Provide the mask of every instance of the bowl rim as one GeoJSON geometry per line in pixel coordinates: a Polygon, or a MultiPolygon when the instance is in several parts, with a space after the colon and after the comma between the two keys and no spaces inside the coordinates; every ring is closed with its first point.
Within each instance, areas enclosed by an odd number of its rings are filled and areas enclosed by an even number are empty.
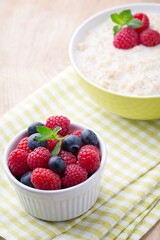
{"type": "MultiPolygon", "coordinates": [[[[97,171],[90,176],[87,180],[79,184],[68,188],[56,190],[43,190],[32,188],[23,184],[14,177],[10,171],[7,164],[9,153],[11,153],[13,144],[20,138],[20,139],[24,137],[27,133],[27,129],[23,129],[23,130],[13,137],[9,143],[8,144],[4,152],[3,159],[3,165],[5,172],[11,183],[17,186],[17,187],[32,193],[35,193],[43,195],[48,194],[52,194],[56,195],[67,194],[71,192],[78,191],[76,190],[82,187],[83,189],[84,185],[88,185],[92,180],[96,178],[97,175],[101,173],[104,169],[106,163],[107,157],[107,148],[105,143],[103,139],[94,131],[96,134],[98,138],[101,152],[101,162],[100,166],[97,171]]],[[[93,131],[92,129],[82,124],[76,123],[72,121],[71,121],[70,125],[77,128],[86,129],[90,129],[93,131]]]]}
{"type": "Polygon", "coordinates": [[[93,82],[81,72],[76,63],[74,56],[75,55],[74,52],[73,47],[75,38],[79,33],[80,30],[84,28],[83,27],[94,19],[99,17],[99,16],[112,11],[117,10],[117,11],[124,8],[134,7],[141,6],[139,7],[145,6],[156,7],[160,8],[160,4],[158,3],[135,3],[133,4],[127,4],[119,5],[115,7],[109,8],[105,10],[99,12],[88,18],[80,24],[78,28],[74,31],[69,44],[69,57],[72,65],[76,71],[80,76],[81,77],[90,84],[97,88],[101,91],[117,96],[123,97],[124,98],[143,99],[155,99],[160,98],[160,94],[154,95],[153,96],[151,95],[144,96],[132,95],[124,94],[108,90],[100,86],[99,86],[93,82]]]}

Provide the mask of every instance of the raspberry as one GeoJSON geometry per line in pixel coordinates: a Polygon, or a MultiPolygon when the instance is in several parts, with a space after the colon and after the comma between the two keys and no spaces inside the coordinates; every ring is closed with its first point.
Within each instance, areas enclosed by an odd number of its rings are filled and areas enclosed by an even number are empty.
{"type": "Polygon", "coordinates": [[[75,135],[79,137],[80,138],[81,138],[81,134],[82,130],[76,130],[72,132],[71,131],[70,135],[75,135]]]}
{"type": "Polygon", "coordinates": [[[28,146],[28,137],[24,137],[26,138],[21,139],[17,146],[17,149],[21,149],[27,152],[28,153],[32,152],[31,151],[28,146]]]}
{"type": "Polygon", "coordinates": [[[59,154],[57,155],[60,156],[66,163],[66,165],[75,164],[76,164],[77,160],[76,156],[71,153],[72,152],[66,152],[68,151],[61,150],[59,154]]]}
{"type": "Polygon", "coordinates": [[[25,151],[21,149],[16,149],[12,151],[9,156],[8,161],[8,166],[10,170],[13,175],[18,176],[22,175],[31,169],[29,167],[27,163],[27,161],[28,153],[25,151]]]}
{"type": "Polygon", "coordinates": [[[31,169],[40,168],[49,168],[48,163],[49,159],[51,158],[51,154],[50,154],[49,150],[43,147],[39,147],[35,149],[34,148],[34,152],[33,150],[28,156],[28,159],[27,160],[28,164],[31,169]]]}
{"type": "Polygon", "coordinates": [[[31,181],[35,188],[43,190],[57,190],[61,188],[61,180],[58,174],[54,173],[52,170],[43,168],[36,168],[33,172],[31,176],[31,181]]]}
{"type": "Polygon", "coordinates": [[[95,171],[99,168],[100,164],[100,158],[98,153],[94,150],[89,147],[87,149],[87,145],[83,147],[78,151],[77,160],[78,158],[78,163],[82,168],[86,169],[88,173],[92,173],[97,172],[95,171]]]}
{"type": "Polygon", "coordinates": [[[139,38],[138,34],[135,29],[134,29],[130,27],[125,27],[115,35],[114,39],[113,44],[116,48],[123,49],[128,49],[132,48],[137,45],[139,44],[139,38]]]}
{"type": "Polygon", "coordinates": [[[87,179],[88,174],[87,171],[80,166],[79,165],[71,164],[66,167],[66,169],[64,173],[64,177],[62,177],[61,182],[62,180],[62,185],[67,188],[70,187],[74,186],[83,182],[87,179]]]}
{"type": "Polygon", "coordinates": [[[160,33],[155,30],[151,29],[147,29],[145,30],[141,33],[140,34],[140,40],[141,44],[146,45],[144,46],[150,47],[158,45],[160,42],[160,33]]]}
{"type": "Polygon", "coordinates": [[[139,33],[148,28],[149,28],[149,20],[146,14],[142,13],[137,13],[133,15],[133,19],[134,18],[138,19],[142,21],[142,26],[138,28],[136,28],[136,31],[139,33]]]}
{"type": "MultiPolygon", "coordinates": [[[[92,145],[85,145],[84,144],[83,149],[90,149],[95,151],[98,155],[101,160],[101,154],[98,148],[92,145]]],[[[81,149],[82,149],[82,148],[81,147],[81,149]]]]}
{"type": "Polygon", "coordinates": [[[67,117],[63,116],[53,116],[49,117],[46,121],[46,127],[47,127],[53,130],[54,128],[58,126],[62,128],[59,132],[60,135],[63,136],[67,135],[69,131],[70,124],[70,120],[67,117]]]}

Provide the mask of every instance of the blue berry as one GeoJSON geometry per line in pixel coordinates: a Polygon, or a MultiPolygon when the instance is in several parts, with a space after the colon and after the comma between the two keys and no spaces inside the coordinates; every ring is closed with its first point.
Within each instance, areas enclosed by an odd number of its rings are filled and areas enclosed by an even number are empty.
{"type": "Polygon", "coordinates": [[[21,176],[20,181],[22,183],[25,185],[29,186],[30,187],[34,188],[34,187],[31,181],[31,175],[33,171],[29,171],[25,173],[25,174],[21,176]]]}
{"type": "Polygon", "coordinates": [[[46,148],[48,143],[47,141],[40,141],[36,140],[36,137],[42,135],[39,133],[36,133],[32,134],[30,137],[29,135],[28,142],[28,146],[31,151],[33,151],[35,148],[42,147],[46,148]]]}
{"type": "Polygon", "coordinates": [[[66,167],[66,163],[61,157],[57,156],[54,156],[50,158],[48,164],[51,170],[54,171],[54,172],[59,174],[65,171],[66,167]]]}
{"type": "Polygon", "coordinates": [[[97,146],[99,142],[97,136],[92,130],[86,129],[82,131],[81,134],[81,138],[82,142],[86,145],[92,145],[97,146]]]}
{"type": "Polygon", "coordinates": [[[80,138],[78,136],[74,135],[70,135],[66,137],[63,141],[62,146],[63,150],[65,150],[69,152],[73,152],[71,153],[76,154],[78,151],[82,146],[82,142],[80,138]]]}
{"type": "Polygon", "coordinates": [[[33,134],[38,132],[36,128],[38,126],[44,126],[44,124],[40,122],[35,122],[33,123],[29,126],[27,132],[28,130],[28,136],[32,135],[33,134]]]}

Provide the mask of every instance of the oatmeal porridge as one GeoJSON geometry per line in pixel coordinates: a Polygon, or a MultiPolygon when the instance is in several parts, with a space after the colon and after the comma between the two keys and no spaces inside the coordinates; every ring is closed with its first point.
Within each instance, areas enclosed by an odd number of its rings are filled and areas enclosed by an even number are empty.
{"type": "MultiPolygon", "coordinates": [[[[129,95],[145,96],[152,95],[160,95],[160,44],[156,46],[152,47],[147,47],[140,44],[131,49],[126,50],[118,49],[113,46],[113,27],[115,24],[109,18],[107,21],[88,33],[84,41],[79,44],[77,53],[78,59],[78,65],[81,71],[85,76],[96,84],[111,91],[129,95]]],[[[150,22],[150,28],[151,28],[160,32],[160,14],[147,14],[149,18],[150,22]]]]}

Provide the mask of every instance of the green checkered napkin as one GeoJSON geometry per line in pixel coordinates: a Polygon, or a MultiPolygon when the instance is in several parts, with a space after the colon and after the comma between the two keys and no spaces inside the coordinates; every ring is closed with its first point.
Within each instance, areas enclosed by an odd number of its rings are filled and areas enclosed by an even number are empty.
{"type": "Polygon", "coordinates": [[[142,121],[128,120],[112,114],[101,108],[87,96],[87,92],[81,87],[76,79],[74,70],[70,67],[65,71],[45,85],[5,115],[0,120],[0,152],[1,156],[0,193],[0,236],[8,240],[28,240],[75,239],[92,240],[107,239],[105,240],[114,239],[122,240],[131,239],[135,240],[139,239],[156,223],[160,217],[160,206],[159,202],[160,190],[160,120],[148,121],[142,121]],[[107,144],[108,156],[106,167],[103,175],[100,196],[94,206],[87,212],[81,216],[75,219],[63,222],[48,222],[37,219],[28,215],[23,209],[20,204],[16,194],[4,172],[2,161],[4,150],[10,140],[20,131],[25,128],[34,121],[45,121],[50,115],[59,115],[62,114],[73,120],[88,126],[99,133],[107,144]]]}

